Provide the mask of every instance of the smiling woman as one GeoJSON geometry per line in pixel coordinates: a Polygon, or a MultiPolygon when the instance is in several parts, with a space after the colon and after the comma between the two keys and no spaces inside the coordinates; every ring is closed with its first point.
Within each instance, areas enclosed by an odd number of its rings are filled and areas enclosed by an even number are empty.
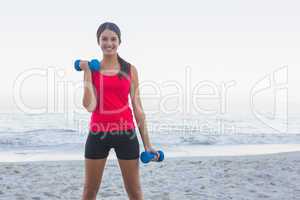
{"type": "Polygon", "coordinates": [[[84,71],[84,89],[83,106],[90,112],[92,112],[90,120],[89,133],[85,146],[85,182],[83,194],[83,200],[95,199],[100,186],[105,165],[110,149],[114,147],[122,173],[124,184],[128,195],[130,199],[143,200],[143,195],[140,182],[139,171],[139,153],[140,155],[139,142],[135,130],[135,126],[131,109],[128,102],[128,96],[130,95],[135,118],[139,129],[145,150],[152,153],[158,153],[152,146],[148,134],[145,117],[139,93],[138,73],[136,68],[127,62],[118,55],[117,51],[121,41],[121,33],[119,28],[115,23],[107,22],[100,25],[97,31],[97,41],[103,53],[103,59],[101,62],[101,67],[99,71],[90,71],[87,61],[80,65],[84,71]]]}

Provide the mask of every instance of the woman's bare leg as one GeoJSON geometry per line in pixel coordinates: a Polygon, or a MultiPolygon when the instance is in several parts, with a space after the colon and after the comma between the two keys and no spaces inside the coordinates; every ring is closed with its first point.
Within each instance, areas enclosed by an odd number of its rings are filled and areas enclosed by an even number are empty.
{"type": "Polygon", "coordinates": [[[103,159],[87,159],[86,157],[85,162],[85,180],[83,193],[82,200],[96,200],[96,196],[98,191],[100,187],[101,182],[104,169],[106,161],[107,158],[103,159]]]}
{"type": "Polygon", "coordinates": [[[139,159],[131,160],[126,160],[118,159],[119,164],[121,169],[124,185],[130,200],[143,200],[143,195],[140,182],[139,165],[139,159]]]}

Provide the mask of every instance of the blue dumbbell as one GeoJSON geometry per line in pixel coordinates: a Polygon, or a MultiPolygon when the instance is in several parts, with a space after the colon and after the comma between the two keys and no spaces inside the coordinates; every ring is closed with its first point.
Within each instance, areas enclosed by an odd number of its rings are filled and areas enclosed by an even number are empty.
{"type": "MultiPolygon", "coordinates": [[[[100,62],[96,59],[94,59],[89,62],[88,63],[89,67],[91,71],[99,71],[100,69],[100,62]]],[[[83,70],[80,68],[80,60],[76,60],[74,64],[74,68],[78,71],[79,71],[83,70]]]]}
{"type": "Polygon", "coordinates": [[[157,159],[156,159],[158,155],[157,156],[157,154],[146,151],[144,151],[143,153],[142,151],[140,158],[143,163],[149,163],[151,161],[155,161],[160,162],[164,160],[164,153],[161,151],[157,151],[158,154],[159,154],[159,158],[157,159]]]}

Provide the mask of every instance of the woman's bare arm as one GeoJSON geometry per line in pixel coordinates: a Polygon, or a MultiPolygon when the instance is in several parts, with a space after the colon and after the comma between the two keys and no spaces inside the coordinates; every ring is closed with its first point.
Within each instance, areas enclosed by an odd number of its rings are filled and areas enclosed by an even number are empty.
{"type": "Polygon", "coordinates": [[[135,66],[131,65],[131,77],[132,77],[130,94],[131,98],[132,105],[134,114],[141,136],[145,150],[151,150],[152,148],[149,137],[147,128],[146,119],[145,113],[144,113],[140,97],[139,90],[139,83],[138,74],[137,70],[135,66]]]}
{"type": "Polygon", "coordinates": [[[83,107],[89,112],[93,112],[96,107],[97,104],[96,97],[93,84],[92,83],[92,75],[90,70],[88,66],[88,62],[86,61],[81,61],[80,64],[81,69],[84,71],[84,91],[82,103],[83,107]]]}

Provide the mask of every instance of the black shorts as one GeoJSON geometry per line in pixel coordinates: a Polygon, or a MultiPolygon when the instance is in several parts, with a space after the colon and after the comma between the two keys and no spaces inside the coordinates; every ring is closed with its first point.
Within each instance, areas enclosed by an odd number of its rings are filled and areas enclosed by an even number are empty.
{"type": "Polygon", "coordinates": [[[117,158],[127,160],[135,159],[139,158],[140,151],[139,146],[137,135],[135,129],[130,130],[117,131],[107,132],[93,132],[89,131],[85,146],[85,158],[92,159],[102,159],[107,157],[111,148],[114,148],[117,158]]]}

